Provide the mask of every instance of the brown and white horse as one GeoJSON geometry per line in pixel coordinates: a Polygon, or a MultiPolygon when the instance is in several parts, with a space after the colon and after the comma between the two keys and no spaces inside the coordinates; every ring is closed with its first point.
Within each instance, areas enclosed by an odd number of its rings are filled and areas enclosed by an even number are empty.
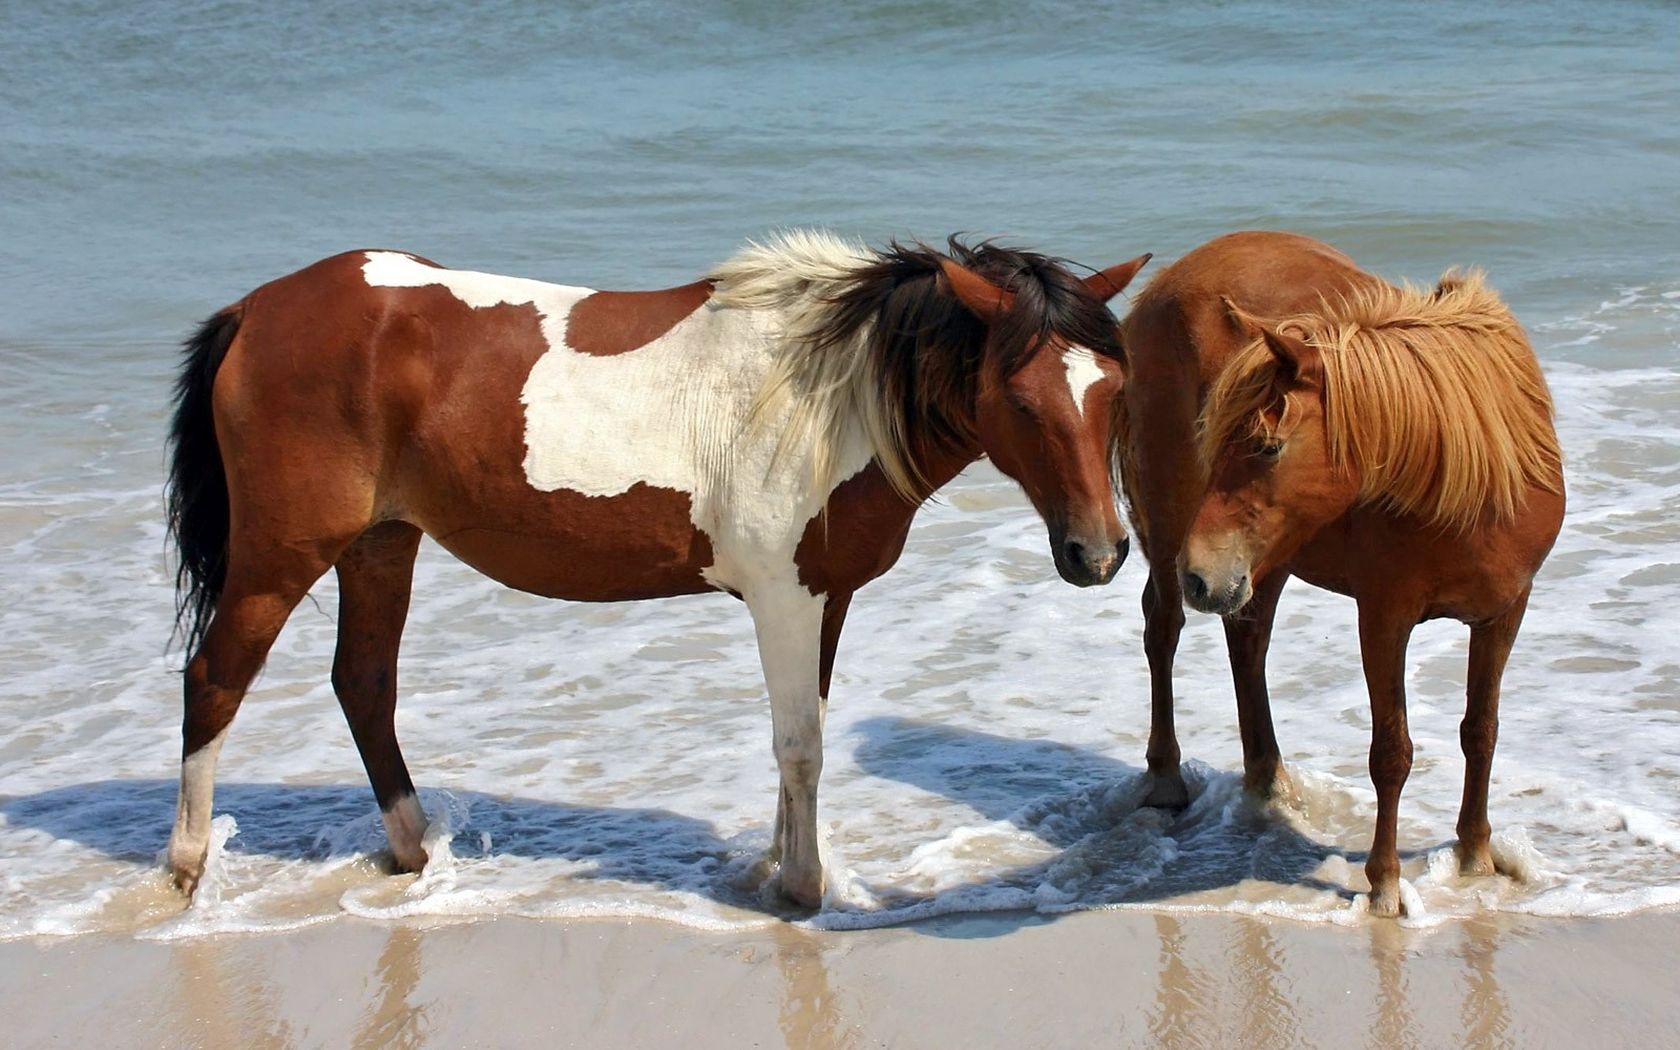
{"type": "Polygon", "coordinates": [[[543,596],[605,602],[723,590],[744,599],[753,618],[771,704],[774,752],[781,778],[773,851],[786,897],[816,907],[825,893],[815,826],[822,726],[836,645],[852,593],[895,563],[919,503],[983,454],[1020,483],[1045,522],[1060,575],[1079,586],[1107,583],[1127,552],[1108,475],[1106,442],[1119,378],[1114,320],[1104,305],[1143,265],[1140,259],[1081,280],[1052,258],[988,245],[865,250],[823,233],[793,233],[744,250],[696,283],[654,292],[605,292],[441,267],[403,252],[364,251],[335,256],[266,285],[210,318],[187,345],[173,428],[169,519],[180,553],[181,608],[188,638],[180,802],[167,856],[176,881],[191,893],[206,861],[215,763],[231,719],[289,613],[326,570],[337,570],[341,599],[332,681],[374,788],[398,867],[419,870],[425,821],[394,733],[397,653],[422,533],[498,582],[543,596]]]}
{"type": "Polygon", "coordinates": [[[1564,503],[1561,461],[1546,384],[1520,325],[1479,277],[1446,276],[1434,289],[1398,288],[1379,280],[1327,245],[1294,234],[1251,232],[1216,238],[1164,270],[1137,299],[1123,326],[1128,365],[1123,407],[1117,418],[1122,471],[1136,531],[1151,567],[1143,605],[1153,704],[1148,758],[1154,805],[1181,805],[1185,797],[1172,718],[1172,662],[1183,617],[1179,600],[1223,616],[1237,699],[1247,789],[1267,798],[1288,786],[1269,710],[1264,664],[1278,598],[1290,575],[1355,598],[1372,718],[1370,769],[1378,794],[1377,831],[1367,864],[1372,912],[1400,911],[1396,826],[1398,799],[1412,760],[1404,697],[1405,650],[1415,623],[1447,616],[1470,624],[1468,704],[1460,735],[1468,767],[1458,826],[1460,867],[1467,874],[1493,873],[1486,805],[1502,671],[1524,613],[1531,583],[1560,529],[1564,503]]]}

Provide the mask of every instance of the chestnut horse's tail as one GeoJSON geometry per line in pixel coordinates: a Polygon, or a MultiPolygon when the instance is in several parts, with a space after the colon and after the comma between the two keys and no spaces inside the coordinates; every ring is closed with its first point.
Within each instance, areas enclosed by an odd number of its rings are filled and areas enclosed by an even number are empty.
{"type": "Polygon", "coordinates": [[[225,582],[229,529],[229,500],[223,462],[216,435],[212,399],[214,379],[242,320],[243,304],[235,304],[211,316],[184,344],[185,358],[175,387],[175,406],[170,435],[171,457],[167,490],[167,521],[177,552],[175,633],[185,641],[189,655],[198,648],[225,582]]]}

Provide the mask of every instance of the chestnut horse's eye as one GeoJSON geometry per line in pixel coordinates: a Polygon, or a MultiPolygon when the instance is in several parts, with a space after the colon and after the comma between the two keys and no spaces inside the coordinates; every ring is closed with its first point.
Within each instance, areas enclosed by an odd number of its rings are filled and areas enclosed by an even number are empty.
{"type": "Polygon", "coordinates": [[[1284,443],[1281,439],[1270,437],[1257,438],[1255,444],[1255,454],[1266,461],[1274,461],[1280,456],[1284,443]]]}

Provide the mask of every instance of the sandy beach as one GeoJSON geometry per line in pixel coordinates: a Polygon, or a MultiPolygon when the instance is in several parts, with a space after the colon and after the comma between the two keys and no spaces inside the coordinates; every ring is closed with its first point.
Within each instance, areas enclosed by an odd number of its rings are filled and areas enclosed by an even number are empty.
{"type": "Polygon", "coordinates": [[[1437,1047],[1672,1046],[1680,1001],[1672,965],[1680,913],[1602,919],[1485,918],[1418,931],[1381,921],[1342,928],[1195,912],[1114,911],[1056,918],[1016,914],[956,918],[842,935],[779,925],[748,933],[710,934],[650,921],[495,921],[423,926],[342,920],[284,934],[216,936],[165,943],[94,937],[0,943],[0,1007],[7,1046],[296,1047],[903,1047],[1437,1047]]]}

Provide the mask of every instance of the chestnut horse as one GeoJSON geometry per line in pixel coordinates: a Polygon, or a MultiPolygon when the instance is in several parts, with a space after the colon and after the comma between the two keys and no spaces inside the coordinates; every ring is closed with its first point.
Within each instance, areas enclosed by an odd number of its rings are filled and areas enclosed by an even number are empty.
{"type": "Polygon", "coordinates": [[[896,562],[919,503],[983,454],[1020,483],[1047,526],[1055,564],[1065,580],[1082,586],[1108,582],[1127,551],[1108,475],[1106,440],[1119,376],[1115,321],[1103,303],[1130,280],[1141,260],[1079,280],[1059,262],[1033,253],[950,242],[951,258],[921,245],[868,251],[822,233],[793,233],[745,249],[698,282],[656,292],[605,292],[452,269],[397,251],[340,254],[264,286],[210,318],[187,344],[173,424],[169,516],[180,557],[180,608],[188,642],[180,800],[167,858],[177,883],[190,894],[205,865],[216,759],[237,708],[289,613],[328,569],[337,570],[341,596],[332,682],[373,786],[398,868],[419,870],[425,821],[394,733],[397,655],[422,533],[501,584],[549,597],[608,602],[723,590],[745,600],[755,625],[770,702],[780,784],[774,845],[783,893],[799,904],[817,907],[825,890],[815,827],[822,724],[836,645],[852,593],[896,562]]]}
{"type": "Polygon", "coordinates": [[[1144,599],[1146,649],[1152,675],[1151,802],[1175,806],[1186,799],[1172,719],[1171,665],[1183,619],[1180,601],[1224,617],[1249,791],[1267,798],[1288,786],[1269,711],[1264,665],[1279,594],[1290,575],[1354,598],[1372,715],[1371,773],[1378,795],[1377,828],[1366,868],[1373,913],[1400,911],[1396,822],[1398,798],[1413,761],[1404,697],[1405,650],[1413,625],[1430,618],[1453,617],[1471,626],[1467,712],[1460,730],[1467,766],[1456,848],[1465,874],[1493,873],[1486,805],[1502,671],[1525,610],[1532,580],[1560,529],[1564,505],[1561,459],[1546,385],[1520,325],[1478,275],[1445,277],[1435,289],[1397,288],[1376,278],[1327,245],[1293,234],[1252,232],[1221,237],[1191,252],[1151,281],[1122,325],[1128,365],[1116,441],[1134,526],[1151,568],[1144,599]]]}

